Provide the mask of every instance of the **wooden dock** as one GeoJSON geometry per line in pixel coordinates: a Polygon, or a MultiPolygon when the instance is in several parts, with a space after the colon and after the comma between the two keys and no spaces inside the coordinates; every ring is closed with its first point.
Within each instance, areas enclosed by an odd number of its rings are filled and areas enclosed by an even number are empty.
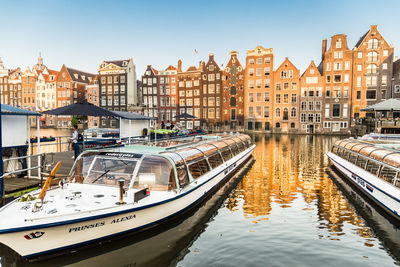
{"type": "MultiPolygon", "coordinates": [[[[5,195],[12,193],[31,188],[39,186],[42,180],[35,178],[26,178],[28,177],[20,178],[15,177],[11,178],[5,178],[5,195]]],[[[62,164],[57,173],[56,178],[59,174],[61,176],[68,175],[72,167],[74,162],[73,155],[73,151],[67,151],[61,152],[54,153],[53,159],[54,163],[62,160],[62,164]]],[[[35,158],[33,158],[30,166],[37,166],[37,162],[35,158]]],[[[32,171],[32,175],[37,176],[37,171],[32,171]]],[[[43,176],[43,182],[47,177],[48,176],[43,176]]]]}

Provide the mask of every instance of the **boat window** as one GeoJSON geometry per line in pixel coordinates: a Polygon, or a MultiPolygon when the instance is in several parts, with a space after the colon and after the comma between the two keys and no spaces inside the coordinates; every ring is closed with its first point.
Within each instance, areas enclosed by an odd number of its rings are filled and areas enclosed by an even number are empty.
{"type": "Polygon", "coordinates": [[[232,144],[230,147],[232,152],[234,156],[239,154],[239,152],[238,148],[236,144],[232,144]]]}
{"type": "Polygon", "coordinates": [[[210,171],[209,166],[206,160],[204,159],[188,164],[189,170],[193,178],[195,179],[203,175],[209,171],[210,171]]]}
{"type": "Polygon", "coordinates": [[[357,166],[364,169],[365,167],[365,165],[367,161],[364,157],[360,156],[359,157],[356,164],[357,166]]]}
{"type": "Polygon", "coordinates": [[[332,152],[333,154],[337,154],[338,150],[338,148],[337,147],[333,147],[332,152]]]}
{"type": "Polygon", "coordinates": [[[239,142],[238,145],[239,151],[241,152],[245,150],[245,146],[244,146],[243,142],[239,142]]]}
{"type": "Polygon", "coordinates": [[[183,163],[181,164],[176,166],[177,170],[178,177],[179,183],[181,188],[183,188],[189,184],[189,177],[187,171],[186,165],[183,163]]]}
{"type": "Polygon", "coordinates": [[[341,157],[343,150],[342,148],[338,147],[337,154],[337,155],[341,157]]]}
{"type": "Polygon", "coordinates": [[[175,181],[175,177],[173,168],[170,162],[166,159],[162,157],[156,156],[145,156],[142,161],[139,168],[138,173],[133,184],[133,188],[142,188],[149,187],[150,190],[155,190],[162,191],[171,190],[176,188],[175,181]]]}
{"type": "Polygon", "coordinates": [[[348,161],[353,164],[356,164],[356,162],[358,154],[354,153],[350,153],[349,159],[348,161]]]}
{"type": "Polygon", "coordinates": [[[375,175],[376,175],[379,168],[379,164],[376,162],[372,160],[368,160],[367,166],[366,169],[367,171],[375,175]]]}
{"type": "Polygon", "coordinates": [[[227,161],[233,157],[231,152],[229,148],[227,147],[222,150],[221,151],[222,156],[225,162],[226,161],[227,161]]]}
{"type": "Polygon", "coordinates": [[[396,187],[400,188],[400,179],[398,178],[397,177],[395,184],[396,187]]]}
{"type": "Polygon", "coordinates": [[[208,160],[210,164],[213,169],[219,166],[223,163],[222,159],[219,153],[216,153],[214,154],[208,158],[208,160]]]}
{"type": "MultiPolygon", "coordinates": [[[[95,156],[93,160],[90,164],[87,176],[84,180],[84,183],[89,184],[101,184],[114,186],[118,186],[118,180],[122,179],[125,181],[123,186],[129,186],[134,171],[138,160],[136,159],[115,157],[99,156],[95,156]]],[[[85,164],[85,157],[84,159],[84,166],[85,164]]],[[[85,169],[86,167],[82,168],[85,169]]]]}
{"type": "Polygon", "coordinates": [[[396,169],[385,166],[383,166],[380,172],[379,177],[380,178],[392,184],[393,184],[393,181],[396,175],[396,169]]]}
{"type": "Polygon", "coordinates": [[[349,154],[349,151],[348,150],[344,150],[341,157],[345,159],[347,159],[349,154]]]}

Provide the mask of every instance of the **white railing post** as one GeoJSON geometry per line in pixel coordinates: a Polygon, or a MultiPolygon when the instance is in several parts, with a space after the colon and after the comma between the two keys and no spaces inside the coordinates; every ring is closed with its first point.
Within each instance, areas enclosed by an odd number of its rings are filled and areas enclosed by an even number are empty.
{"type": "Polygon", "coordinates": [[[38,155],[37,160],[38,170],[37,168],[38,172],[38,178],[41,179],[41,168],[40,170],[41,163],[40,146],[40,119],[41,118],[37,119],[37,153],[38,155]]]}
{"type": "Polygon", "coordinates": [[[31,169],[30,171],[31,165],[31,152],[30,131],[30,119],[28,115],[27,118],[27,125],[28,139],[28,143],[27,156],[28,156],[27,160],[27,164],[28,172],[27,177],[30,178],[31,176],[31,169]]]}

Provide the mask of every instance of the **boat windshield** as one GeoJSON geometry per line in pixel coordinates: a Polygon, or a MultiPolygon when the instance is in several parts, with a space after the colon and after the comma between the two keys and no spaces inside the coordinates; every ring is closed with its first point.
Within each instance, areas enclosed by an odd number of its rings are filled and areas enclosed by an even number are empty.
{"type": "MultiPolygon", "coordinates": [[[[129,186],[131,180],[137,163],[138,159],[104,156],[95,156],[93,160],[88,167],[87,175],[85,177],[83,183],[88,184],[101,184],[114,186],[118,186],[118,180],[124,179],[124,187],[129,186]]],[[[84,171],[86,166],[83,166],[84,171]]]]}
{"type": "Polygon", "coordinates": [[[162,157],[156,156],[145,156],[140,164],[137,175],[135,178],[133,185],[133,188],[137,188],[139,189],[148,187],[150,190],[167,191],[175,189],[176,187],[174,170],[170,162],[166,159],[162,157]]]}

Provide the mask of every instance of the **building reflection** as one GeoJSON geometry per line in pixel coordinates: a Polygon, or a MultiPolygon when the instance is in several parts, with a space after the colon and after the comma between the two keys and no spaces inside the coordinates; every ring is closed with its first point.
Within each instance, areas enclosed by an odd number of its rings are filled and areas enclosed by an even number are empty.
{"type": "Polygon", "coordinates": [[[315,209],[319,223],[318,228],[328,230],[327,236],[320,235],[320,238],[328,238],[335,239],[344,233],[343,226],[348,223],[357,227],[358,235],[367,238],[371,237],[371,233],[349,203],[329,177],[325,170],[328,163],[324,154],[339,137],[319,137],[300,135],[255,135],[253,137],[257,145],[253,153],[256,160],[254,164],[243,180],[231,194],[225,206],[232,211],[238,210],[238,205],[242,202],[244,216],[255,222],[267,219],[273,208],[290,208],[297,199],[306,202],[306,209],[315,209]]]}

